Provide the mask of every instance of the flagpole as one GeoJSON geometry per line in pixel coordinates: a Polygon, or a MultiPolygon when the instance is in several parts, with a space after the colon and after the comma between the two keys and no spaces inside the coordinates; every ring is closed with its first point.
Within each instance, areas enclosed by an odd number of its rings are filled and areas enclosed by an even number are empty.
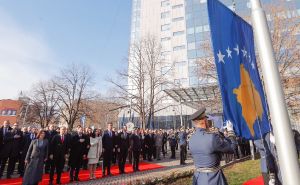
{"type": "Polygon", "coordinates": [[[296,154],[296,150],[288,114],[285,102],[284,95],[281,83],[279,72],[276,64],[270,35],[265,14],[261,6],[260,0],[251,0],[252,14],[252,20],[259,53],[261,61],[262,72],[263,72],[265,82],[267,97],[269,104],[271,119],[276,141],[277,154],[278,154],[280,170],[282,175],[283,185],[300,185],[300,176],[299,163],[296,154]]]}

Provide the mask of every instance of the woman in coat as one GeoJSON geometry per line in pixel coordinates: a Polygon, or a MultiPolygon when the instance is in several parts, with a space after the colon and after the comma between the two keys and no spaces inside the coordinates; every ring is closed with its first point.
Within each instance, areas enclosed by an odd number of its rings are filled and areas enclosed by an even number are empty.
{"type": "Polygon", "coordinates": [[[102,152],[102,138],[100,135],[100,131],[101,130],[97,129],[94,134],[91,134],[90,139],[90,148],[88,154],[88,160],[90,175],[90,179],[96,179],[95,174],[96,167],[102,152]]]}
{"type": "Polygon", "coordinates": [[[26,169],[24,174],[23,181],[22,185],[38,185],[38,184],[42,179],[44,163],[46,161],[48,154],[48,140],[44,138],[46,134],[44,130],[40,130],[38,134],[36,139],[32,141],[29,147],[25,160],[26,169]]]}

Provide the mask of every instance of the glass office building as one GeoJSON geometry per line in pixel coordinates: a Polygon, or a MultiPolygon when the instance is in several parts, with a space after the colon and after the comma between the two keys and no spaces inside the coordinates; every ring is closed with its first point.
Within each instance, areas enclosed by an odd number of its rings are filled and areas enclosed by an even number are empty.
{"type": "MultiPolygon", "coordinates": [[[[159,39],[162,47],[162,55],[167,62],[160,70],[163,72],[167,70],[172,66],[173,72],[169,79],[177,86],[165,86],[160,88],[164,89],[181,88],[189,96],[188,92],[195,91],[195,88],[201,87],[211,83],[217,83],[216,80],[199,77],[198,66],[199,59],[210,56],[209,52],[203,49],[203,44],[210,42],[210,31],[207,8],[207,0],[132,0],[131,42],[132,43],[149,34],[154,35],[159,39]]],[[[182,115],[186,126],[191,125],[188,121],[188,116],[196,110],[188,106],[179,104],[171,97],[160,103],[173,105],[155,114],[154,127],[167,128],[174,128],[180,125],[180,115],[182,115]]],[[[251,17],[251,6],[249,0],[219,0],[242,17],[251,17]]],[[[279,2],[283,3],[289,7],[286,11],[280,13],[287,17],[300,17],[300,0],[261,0],[263,5],[270,3],[279,2]]],[[[269,17],[267,12],[268,21],[272,21],[269,17]]],[[[300,33],[296,36],[300,39],[300,33]]],[[[128,66],[130,67],[130,62],[128,66]]]]}

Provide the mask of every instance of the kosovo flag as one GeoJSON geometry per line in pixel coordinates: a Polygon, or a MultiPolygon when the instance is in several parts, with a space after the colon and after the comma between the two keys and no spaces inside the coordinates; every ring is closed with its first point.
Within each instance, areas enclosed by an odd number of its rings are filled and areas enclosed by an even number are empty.
{"type": "Polygon", "coordinates": [[[256,61],[254,45],[253,32],[252,27],[247,22],[237,15],[224,5],[217,0],[208,0],[208,9],[215,62],[217,70],[220,89],[222,97],[224,118],[226,122],[228,121],[232,122],[236,134],[247,139],[257,139],[266,133],[270,131],[267,113],[267,107],[256,61]]]}

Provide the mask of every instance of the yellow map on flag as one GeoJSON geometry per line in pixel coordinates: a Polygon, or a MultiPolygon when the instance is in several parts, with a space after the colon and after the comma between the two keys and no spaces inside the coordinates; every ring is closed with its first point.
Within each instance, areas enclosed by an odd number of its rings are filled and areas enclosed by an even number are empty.
{"type": "Polygon", "coordinates": [[[233,90],[233,93],[237,95],[237,100],[240,104],[242,108],[242,114],[247,124],[249,129],[252,136],[254,136],[254,129],[253,127],[255,122],[257,118],[262,119],[263,112],[263,108],[260,95],[258,91],[256,89],[252,81],[248,72],[244,67],[244,64],[240,64],[240,75],[241,83],[239,87],[233,90]]]}

